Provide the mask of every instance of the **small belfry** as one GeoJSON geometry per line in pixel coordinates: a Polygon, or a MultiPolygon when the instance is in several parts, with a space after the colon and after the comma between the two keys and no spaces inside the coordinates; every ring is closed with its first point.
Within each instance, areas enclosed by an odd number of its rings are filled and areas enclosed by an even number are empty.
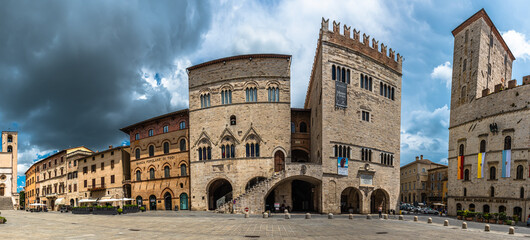
{"type": "Polygon", "coordinates": [[[18,152],[18,133],[15,131],[2,131],[1,136],[2,147],[0,154],[0,210],[5,209],[13,209],[14,206],[18,204],[17,181],[17,174],[18,152]]]}

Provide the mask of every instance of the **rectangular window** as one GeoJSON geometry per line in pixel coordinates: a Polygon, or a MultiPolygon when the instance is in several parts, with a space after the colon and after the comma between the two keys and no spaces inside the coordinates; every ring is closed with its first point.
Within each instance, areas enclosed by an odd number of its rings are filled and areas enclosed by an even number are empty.
{"type": "Polygon", "coordinates": [[[164,133],[168,133],[169,131],[169,126],[167,125],[163,127],[163,131],[164,133]]]}
{"type": "Polygon", "coordinates": [[[102,161],[101,166],[101,170],[104,170],[104,163],[102,161]]]}
{"type": "Polygon", "coordinates": [[[111,169],[114,169],[114,160],[112,160],[111,163],[111,169]]]}
{"type": "Polygon", "coordinates": [[[362,120],[365,121],[370,122],[370,113],[365,111],[362,111],[362,120]]]}
{"type": "Polygon", "coordinates": [[[149,137],[153,136],[154,131],[151,129],[148,131],[148,135],[149,137]]]}
{"type": "Polygon", "coordinates": [[[115,175],[111,175],[111,184],[114,183],[115,183],[115,175]]]}
{"type": "Polygon", "coordinates": [[[137,133],[135,135],[135,140],[139,140],[140,139],[140,135],[141,134],[137,133]]]}
{"type": "Polygon", "coordinates": [[[95,164],[91,166],[91,172],[96,172],[96,165],[95,164]]]}
{"type": "Polygon", "coordinates": [[[84,187],[87,188],[87,180],[84,180],[84,187]]]}
{"type": "Polygon", "coordinates": [[[92,179],[92,188],[96,187],[96,179],[92,179]]]}
{"type": "Polygon", "coordinates": [[[86,174],[88,171],[88,167],[83,167],[83,174],[86,174]]]}
{"type": "MultiPolygon", "coordinates": [[[[73,188],[75,193],[77,190],[77,184],[74,183],[73,188]]],[[[85,183],[86,185],[86,181],[85,179],[85,183]]]]}
{"type": "Polygon", "coordinates": [[[101,187],[104,187],[105,185],[105,177],[101,177],[101,187]]]}

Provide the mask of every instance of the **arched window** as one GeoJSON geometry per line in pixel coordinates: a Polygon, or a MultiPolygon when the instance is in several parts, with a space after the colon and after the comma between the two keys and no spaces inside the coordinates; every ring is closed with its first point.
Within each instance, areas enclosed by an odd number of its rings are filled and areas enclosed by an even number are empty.
{"type": "Polygon", "coordinates": [[[149,169],[150,179],[155,179],[155,172],[154,168],[151,168],[149,169]]]}
{"type": "Polygon", "coordinates": [[[469,207],[469,211],[474,212],[475,210],[475,205],[474,204],[470,204],[469,207]]]}
{"type": "Polygon", "coordinates": [[[187,171],[186,166],[185,164],[181,164],[180,167],[181,172],[181,176],[187,176],[187,171]]]}
{"type": "Polygon", "coordinates": [[[490,197],[495,197],[495,190],[493,186],[491,186],[490,189],[490,197]]]}
{"type": "Polygon", "coordinates": [[[491,168],[490,166],[490,178],[491,180],[495,180],[496,178],[496,169],[493,165],[491,168]]]}
{"type": "Polygon", "coordinates": [[[347,80],[347,84],[350,84],[350,71],[348,68],[347,73],[347,78],[346,76],[347,80]]]}
{"type": "Polygon", "coordinates": [[[180,142],[180,151],[186,151],[186,141],[185,139],[181,139],[180,142]]]}
{"type": "Polygon", "coordinates": [[[505,213],[506,211],[506,207],[501,205],[500,207],[499,205],[499,211],[497,212],[501,213],[505,213]]]}
{"type": "MultiPolygon", "coordinates": [[[[231,152],[230,150],[231,156],[231,158],[235,158],[235,145],[232,144],[230,147],[231,147],[231,152]]],[[[259,148],[257,151],[257,156],[259,156],[259,148]]]]}
{"type": "Polygon", "coordinates": [[[186,128],[186,122],[185,121],[181,121],[179,124],[179,129],[181,129],[181,130],[186,128]]]}
{"type": "Polygon", "coordinates": [[[518,165],[517,168],[516,175],[516,179],[523,179],[523,173],[524,169],[522,165],[518,165]]]}
{"type": "Polygon", "coordinates": [[[489,213],[490,212],[490,208],[489,205],[483,205],[483,213],[489,213]]]}
{"type": "Polygon", "coordinates": [[[459,202],[456,206],[457,210],[462,210],[462,206],[459,202]]]}
{"type": "Polygon", "coordinates": [[[467,196],[467,190],[465,187],[463,190],[463,196],[467,196]]]}
{"type": "Polygon", "coordinates": [[[341,72],[342,82],[344,82],[345,84],[346,80],[346,72],[345,68],[342,68],[342,74],[341,72]]]}
{"type": "Polygon", "coordinates": [[[478,150],[482,153],[484,153],[486,150],[486,142],[485,140],[481,140],[480,145],[480,149],[478,150]]]}
{"type": "Polygon", "coordinates": [[[336,71],[335,73],[336,69],[335,65],[332,65],[332,80],[336,80],[336,71]]]}
{"type": "Polygon", "coordinates": [[[372,91],[372,77],[370,77],[369,80],[369,86],[368,84],[369,88],[369,89],[367,90],[372,91]]]}
{"type": "Polygon", "coordinates": [[[466,92],[466,86],[463,86],[461,90],[461,99],[465,100],[466,92]]]}
{"type": "Polygon", "coordinates": [[[222,145],[221,148],[221,158],[225,158],[226,154],[226,150],[224,145],[222,145]]]}
{"type": "Polygon", "coordinates": [[[469,181],[470,180],[469,177],[469,169],[465,169],[464,174],[464,180],[469,181]]]}
{"type": "Polygon", "coordinates": [[[384,88],[383,90],[384,87],[383,82],[380,82],[380,95],[383,96],[384,92],[383,94],[384,88]]]}
{"type": "Polygon", "coordinates": [[[462,143],[459,147],[459,156],[463,156],[464,154],[464,146],[462,143]]]}
{"type": "Polygon", "coordinates": [[[169,131],[169,126],[167,125],[166,124],[163,128],[163,133],[168,133],[169,131]]]}
{"type": "Polygon", "coordinates": [[[391,92],[391,99],[394,100],[394,95],[395,91],[394,87],[392,87],[391,92]]]}
{"type": "Polygon", "coordinates": [[[141,172],[142,171],[138,170],[136,172],[136,181],[141,181],[141,172]]]}
{"type": "Polygon", "coordinates": [[[234,115],[233,114],[230,118],[230,125],[236,125],[237,124],[236,120],[236,116],[234,115]]]}
{"type": "Polygon", "coordinates": [[[12,135],[8,135],[7,142],[13,142],[13,138],[12,135]]]}
{"type": "Polygon", "coordinates": [[[136,204],[139,206],[143,205],[143,200],[141,196],[137,196],[136,200],[136,204]]]}
{"type": "Polygon", "coordinates": [[[521,187],[520,190],[520,198],[522,198],[523,200],[524,196],[524,187],[521,187]]]}
{"type": "Polygon", "coordinates": [[[305,133],[307,132],[307,126],[305,122],[300,122],[300,132],[305,133]]]}
{"type": "Polygon", "coordinates": [[[464,59],[463,64],[462,72],[463,70],[463,73],[466,69],[467,63],[467,59],[464,59]]]}
{"type": "Polygon", "coordinates": [[[360,87],[363,88],[364,88],[364,76],[362,73],[360,76],[360,87]]]}
{"type": "Polygon", "coordinates": [[[169,166],[165,166],[164,169],[164,176],[165,178],[169,178],[170,176],[170,168],[169,166]]]}
{"type": "Polygon", "coordinates": [[[364,85],[365,85],[364,87],[367,91],[369,88],[369,78],[366,74],[365,77],[364,85]]]}
{"type": "Polygon", "coordinates": [[[337,77],[336,75],[337,79],[335,80],[340,81],[341,79],[341,68],[337,66],[336,73],[337,71],[337,77]]]}
{"type": "Polygon", "coordinates": [[[163,147],[164,154],[168,154],[169,152],[169,142],[164,142],[163,147]]]}
{"type": "Polygon", "coordinates": [[[338,157],[343,157],[342,153],[343,151],[342,150],[342,146],[339,146],[338,150],[339,148],[338,153],[339,151],[338,157]]]}
{"type": "Polygon", "coordinates": [[[140,148],[136,148],[135,153],[135,158],[138,159],[140,158],[140,148]]]}
{"type": "Polygon", "coordinates": [[[148,136],[150,137],[154,135],[154,130],[153,129],[149,129],[148,132],[148,136]]]}
{"type": "Polygon", "coordinates": [[[149,148],[149,157],[155,156],[154,155],[154,145],[150,145],[149,148]]]}
{"type": "Polygon", "coordinates": [[[511,148],[511,138],[510,136],[506,136],[504,140],[504,150],[510,150],[511,148]]]}
{"type": "Polygon", "coordinates": [[[291,122],[291,133],[295,133],[296,131],[295,125],[294,122],[291,122]]]}

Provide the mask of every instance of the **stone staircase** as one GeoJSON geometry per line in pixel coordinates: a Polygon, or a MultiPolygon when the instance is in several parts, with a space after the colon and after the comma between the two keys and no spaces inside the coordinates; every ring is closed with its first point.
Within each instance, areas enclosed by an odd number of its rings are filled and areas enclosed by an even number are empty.
{"type": "Polygon", "coordinates": [[[0,210],[14,210],[13,202],[11,197],[0,197],[0,210]]]}
{"type": "Polygon", "coordinates": [[[231,202],[227,202],[219,207],[216,211],[222,213],[244,213],[246,207],[248,207],[251,214],[255,214],[260,213],[264,211],[264,195],[275,185],[281,181],[286,178],[286,172],[284,170],[279,172],[275,172],[272,176],[258,183],[249,189],[248,189],[242,194],[234,198],[231,202]],[[233,204],[233,200],[237,201],[233,204]]]}

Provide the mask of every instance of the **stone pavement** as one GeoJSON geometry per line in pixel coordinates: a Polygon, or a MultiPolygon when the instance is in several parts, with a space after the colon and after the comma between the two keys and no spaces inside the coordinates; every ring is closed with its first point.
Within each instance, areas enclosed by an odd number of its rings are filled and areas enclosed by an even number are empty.
{"type": "Polygon", "coordinates": [[[444,227],[438,223],[414,222],[410,220],[400,221],[395,219],[383,220],[376,219],[367,220],[365,216],[357,215],[353,220],[349,220],[347,215],[338,215],[333,219],[327,219],[327,215],[317,215],[313,214],[312,219],[306,220],[303,214],[292,214],[292,219],[284,219],[283,214],[275,214],[270,218],[264,219],[259,215],[252,215],[246,220],[243,215],[219,214],[208,212],[178,212],[160,211],[112,216],[90,215],[74,215],[70,213],[32,213],[21,211],[2,211],[2,215],[8,219],[8,223],[0,226],[0,239],[136,239],[284,239],[433,239],[518,239],[530,236],[530,234],[524,234],[508,235],[507,230],[502,232],[494,231],[487,233],[480,229],[461,230],[459,226],[444,227]]]}

